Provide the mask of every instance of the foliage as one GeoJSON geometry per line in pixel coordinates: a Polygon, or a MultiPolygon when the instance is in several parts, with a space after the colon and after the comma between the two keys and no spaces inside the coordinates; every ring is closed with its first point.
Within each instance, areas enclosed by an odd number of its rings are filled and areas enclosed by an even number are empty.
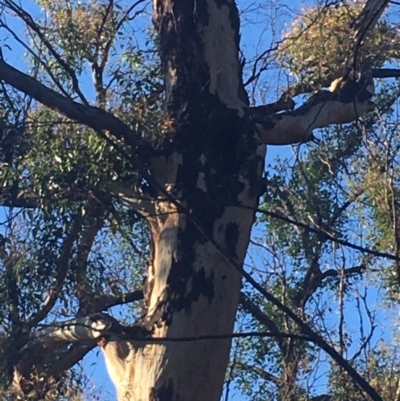
{"type": "MultiPolygon", "coordinates": [[[[100,137],[93,131],[12,92],[2,92],[5,96],[4,108],[0,110],[2,122],[0,155],[1,159],[0,180],[6,202],[11,204],[16,198],[28,200],[23,209],[13,207],[5,209],[0,260],[1,306],[2,359],[7,363],[12,356],[18,325],[35,317],[41,310],[52,292],[57,291],[57,302],[43,317],[42,323],[74,317],[78,314],[96,311],[103,298],[119,296],[141,286],[147,260],[149,239],[146,224],[137,215],[100,189],[104,182],[127,181],[132,188],[141,188],[136,176],[128,167],[129,161],[122,155],[129,150],[120,143],[111,143],[108,135],[100,137]]],[[[92,89],[87,81],[83,86],[98,105],[107,108],[133,128],[140,129],[144,136],[154,140],[160,117],[159,67],[151,39],[140,48],[126,26],[132,17],[125,6],[118,3],[113,7],[106,2],[39,1],[47,17],[28,27],[31,51],[26,56],[36,74],[51,86],[73,98],[80,97],[80,102],[86,100],[76,83],[89,72],[93,72],[92,89]]],[[[46,390],[46,399],[77,399],[82,396],[81,389],[85,372],[72,370],[61,377],[46,390]]],[[[38,372],[39,377],[52,367],[50,360],[55,356],[49,353],[49,361],[43,361],[38,372]]],[[[0,370],[1,382],[7,383],[9,375],[5,364],[0,370]]],[[[124,320],[129,323],[140,313],[140,307],[135,306],[134,313],[124,320]]],[[[32,397],[37,397],[37,389],[32,388],[32,397]]]]}
{"type": "MultiPolygon", "coordinates": [[[[398,299],[399,270],[397,264],[347,248],[344,243],[355,243],[367,248],[399,255],[399,141],[397,121],[393,117],[398,110],[399,83],[382,84],[376,99],[378,108],[375,114],[355,124],[321,130],[321,142],[306,149],[296,148],[292,157],[282,156],[268,165],[268,185],[248,261],[254,277],[285,305],[289,307],[357,367],[358,371],[377,388],[385,400],[392,400],[396,394],[399,365],[396,340],[375,331],[379,324],[378,308],[393,310],[398,299]],[[371,292],[379,304],[371,307],[371,292]]],[[[53,291],[57,288],[57,300],[37,325],[96,311],[105,297],[118,297],[142,285],[150,244],[146,225],[136,214],[101,189],[103,184],[120,180],[140,193],[142,183],[130,167],[129,148],[105,134],[101,135],[4,88],[0,90],[1,101],[0,180],[6,205],[16,199],[28,199],[32,205],[6,208],[0,246],[0,371],[0,387],[8,391],[11,374],[6,370],[18,352],[19,324],[35,317],[53,291]]],[[[80,102],[92,103],[114,113],[129,126],[156,144],[161,121],[163,96],[154,33],[136,34],[137,26],[131,22],[141,16],[139,11],[130,12],[124,2],[95,1],[37,0],[46,17],[28,26],[29,48],[26,58],[34,74],[53,88],[80,102]]],[[[327,393],[330,400],[360,400],[359,390],[348,376],[312,342],[276,336],[262,338],[255,336],[235,340],[227,382],[232,382],[243,398],[251,400],[309,400],[327,393]]],[[[365,3],[355,2],[347,6],[307,8],[291,25],[276,55],[281,67],[290,71],[302,85],[318,89],[328,80],[342,74],[341,67],[347,59],[350,40],[346,28],[360,11],[365,3]]],[[[297,326],[279,309],[267,302],[248,285],[244,285],[236,331],[265,331],[301,334],[297,326]]],[[[379,68],[397,54],[398,31],[388,22],[381,22],[367,38],[358,54],[363,68],[379,68]]],[[[43,400],[87,399],[85,373],[74,367],[48,383],[43,400]]],[[[38,384],[61,355],[50,353],[41,362],[35,379],[38,384]]],[[[124,318],[128,324],[141,315],[140,305],[134,304],[124,318]]],[[[32,399],[37,396],[38,388],[32,388],[32,399]]]]}
{"type": "MultiPolygon", "coordinates": [[[[365,5],[365,1],[354,0],[345,4],[320,5],[312,7],[305,7],[302,13],[292,21],[285,34],[277,52],[277,59],[283,69],[287,69],[295,78],[297,84],[317,90],[324,86],[329,86],[330,82],[346,73],[343,69],[349,65],[353,65],[353,37],[349,34],[350,28],[365,5]]],[[[382,67],[386,62],[399,57],[398,49],[399,35],[396,26],[388,21],[382,20],[376,26],[364,39],[363,43],[357,50],[357,67],[365,70],[382,67]]]]}
{"type": "MultiPolygon", "coordinates": [[[[386,318],[381,316],[391,310],[398,298],[398,272],[396,264],[348,248],[334,240],[353,243],[369,249],[396,253],[398,231],[397,227],[398,199],[398,155],[399,135],[396,121],[392,122],[392,113],[400,107],[397,100],[398,82],[389,85],[383,84],[377,98],[377,112],[366,121],[321,131],[321,142],[306,149],[295,148],[293,157],[278,158],[268,166],[268,188],[264,197],[263,212],[259,215],[257,232],[250,253],[254,274],[265,288],[307,321],[343,355],[352,361],[358,372],[377,388],[384,400],[391,400],[398,389],[397,374],[399,367],[397,341],[392,338],[397,332],[388,327],[386,318]],[[382,327],[383,333],[378,333],[377,327],[382,327]],[[387,312],[383,312],[383,304],[387,307],[387,312]]],[[[327,361],[323,352],[311,343],[282,338],[236,339],[232,351],[233,369],[230,378],[248,399],[304,400],[308,399],[327,400],[360,399],[359,389],[343,369],[331,361],[327,361]]],[[[299,334],[298,328],[278,309],[256,294],[250,286],[245,286],[245,294],[253,304],[253,309],[243,304],[238,319],[241,331],[276,331],[299,334]]]]}

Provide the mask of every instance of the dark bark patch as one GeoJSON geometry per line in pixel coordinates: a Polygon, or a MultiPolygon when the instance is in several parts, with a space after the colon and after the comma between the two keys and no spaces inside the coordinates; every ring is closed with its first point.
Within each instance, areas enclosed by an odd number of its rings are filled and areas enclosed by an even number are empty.
{"type": "Polygon", "coordinates": [[[213,299],[215,294],[214,291],[214,276],[213,272],[209,277],[206,277],[205,269],[203,268],[196,272],[193,276],[192,288],[190,292],[185,296],[184,301],[184,306],[182,302],[183,309],[188,309],[192,303],[197,301],[201,295],[207,298],[210,303],[213,299]]]}
{"type": "Polygon", "coordinates": [[[254,130],[250,123],[239,116],[236,110],[232,110],[221,104],[215,95],[204,96],[204,103],[209,112],[206,118],[202,109],[198,108],[192,113],[193,125],[182,125],[181,130],[175,134],[173,146],[183,154],[183,162],[177,173],[176,186],[191,207],[192,216],[198,220],[209,233],[213,232],[215,220],[222,215],[226,205],[238,204],[238,195],[242,192],[244,184],[237,179],[239,173],[256,147],[253,143],[254,139],[248,137],[254,137],[254,130]],[[199,174],[202,174],[206,192],[199,189],[197,185],[199,174]],[[206,159],[205,163],[200,161],[206,159]]]}
{"type": "Polygon", "coordinates": [[[214,297],[214,274],[207,276],[204,267],[194,273],[187,265],[180,263],[176,263],[173,267],[173,272],[169,275],[168,282],[169,289],[171,290],[171,300],[169,303],[172,308],[171,312],[176,311],[183,310],[187,311],[191,308],[192,304],[198,301],[201,295],[207,298],[210,303],[214,297]],[[189,285],[189,277],[185,277],[184,280],[182,276],[187,276],[187,272],[191,272],[190,276],[191,278],[191,288],[188,292],[187,287],[189,285]]]}
{"type": "MultiPolygon", "coordinates": [[[[271,130],[275,127],[276,123],[273,122],[268,115],[264,115],[252,113],[252,120],[256,123],[260,124],[261,126],[267,130],[271,130]]],[[[279,119],[282,117],[278,115],[273,116],[277,119],[279,119]]]]}
{"type": "Polygon", "coordinates": [[[239,240],[239,228],[238,224],[232,222],[227,224],[225,232],[225,241],[228,248],[229,254],[234,257],[237,258],[236,247],[239,240]]]}
{"type": "Polygon", "coordinates": [[[199,2],[195,2],[196,17],[195,19],[200,23],[206,27],[209,23],[209,14],[207,4],[207,2],[199,2]]]}
{"type": "Polygon", "coordinates": [[[157,388],[153,388],[151,392],[150,399],[152,401],[171,401],[173,400],[174,392],[174,388],[173,383],[171,377],[168,381],[168,382],[157,388]]]}
{"type": "Polygon", "coordinates": [[[198,256],[196,252],[203,237],[194,224],[189,221],[185,230],[181,231],[179,235],[179,242],[186,245],[181,251],[179,257],[173,261],[167,280],[167,286],[169,294],[168,301],[168,305],[165,305],[163,320],[170,322],[171,320],[169,316],[175,312],[181,310],[189,310],[193,303],[197,302],[201,296],[206,297],[210,303],[214,297],[214,274],[200,265],[197,269],[193,268],[196,264],[198,256]]]}

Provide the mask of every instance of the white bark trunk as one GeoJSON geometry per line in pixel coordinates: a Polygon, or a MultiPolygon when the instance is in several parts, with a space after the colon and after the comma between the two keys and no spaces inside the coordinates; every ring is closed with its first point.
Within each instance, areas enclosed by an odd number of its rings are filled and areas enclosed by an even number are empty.
{"type": "MultiPolygon", "coordinates": [[[[211,242],[200,235],[194,241],[192,235],[196,230],[189,218],[176,212],[176,206],[168,202],[159,202],[158,207],[159,217],[152,222],[153,248],[153,259],[149,272],[148,312],[144,321],[149,328],[153,328],[153,336],[171,339],[183,337],[194,337],[193,341],[152,344],[124,341],[114,338],[102,346],[110,376],[117,388],[119,401],[188,400],[192,401],[219,400],[229,355],[230,340],[195,340],[197,336],[232,334],[241,283],[241,274],[211,242]]],[[[253,210],[227,206],[219,219],[214,220],[212,238],[225,253],[235,254],[238,262],[243,263],[254,218],[253,210]],[[237,234],[234,242],[230,241],[230,230],[237,234]]],[[[255,208],[258,201],[249,186],[245,186],[239,197],[242,205],[255,208]]],[[[170,166],[169,172],[177,170],[170,166]]],[[[173,181],[174,177],[169,176],[169,180],[173,181]]]]}
{"type": "MultiPolygon", "coordinates": [[[[79,104],[55,92],[0,60],[0,78],[49,107],[99,132],[107,130],[131,149],[135,166],[142,164],[146,167],[139,169],[156,199],[146,197],[135,199],[137,194],[115,185],[109,189],[129,206],[139,211],[148,218],[152,232],[153,250],[148,280],[148,310],[142,322],[153,336],[170,340],[160,344],[123,338],[111,330],[114,322],[102,317],[77,319],[69,324],[43,330],[33,341],[49,345],[58,341],[75,342],[80,339],[92,341],[102,337],[101,345],[111,377],[117,389],[119,401],[219,401],[230,350],[230,340],[195,340],[200,336],[232,334],[242,275],[228,260],[236,259],[238,266],[243,263],[258,202],[265,150],[259,143],[292,143],[307,140],[313,129],[336,123],[349,123],[374,107],[368,96],[343,99],[341,93],[315,98],[295,111],[267,117],[252,114],[253,120],[247,117],[248,100],[243,87],[239,57],[239,16],[234,0],[153,0],[163,69],[165,77],[167,108],[163,132],[165,139],[156,152],[138,135],[114,116],[94,107],[79,104]],[[193,337],[193,341],[178,341],[182,337],[193,337]],[[153,160],[148,160],[155,154],[164,154],[153,160]]],[[[388,0],[368,0],[364,22],[355,28],[357,43],[361,44],[365,25],[373,26],[388,0]],[[371,9],[377,12],[369,19],[371,9]]]]}

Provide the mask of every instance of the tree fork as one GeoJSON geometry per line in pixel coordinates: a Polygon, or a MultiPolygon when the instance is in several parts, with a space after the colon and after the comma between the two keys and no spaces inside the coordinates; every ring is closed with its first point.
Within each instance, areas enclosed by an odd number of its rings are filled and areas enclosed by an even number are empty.
{"type": "MultiPolygon", "coordinates": [[[[353,121],[373,108],[372,93],[362,97],[362,88],[349,99],[343,99],[343,93],[318,92],[296,110],[288,109],[277,115],[265,116],[266,109],[248,109],[248,101],[243,87],[241,66],[239,60],[239,18],[234,0],[154,0],[155,25],[159,34],[160,52],[165,79],[166,107],[163,142],[157,152],[126,125],[111,114],[95,107],[72,101],[41,84],[33,78],[11,67],[0,56],[0,79],[27,94],[48,107],[92,128],[100,134],[106,129],[116,138],[124,140],[132,149],[133,168],[144,165],[144,178],[153,189],[140,200],[124,188],[111,188],[128,206],[142,213],[148,220],[152,236],[153,248],[146,296],[148,307],[141,323],[157,338],[176,338],[232,334],[242,275],[238,266],[243,264],[261,186],[265,148],[260,142],[271,144],[287,144],[307,141],[313,129],[333,124],[353,121]]],[[[105,353],[107,364],[121,401],[219,400],[229,355],[230,340],[215,340],[184,342],[146,343],[127,339],[116,332],[103,333],[108,324],[88,320],[81,330],[68,328],[50,332],[56,337],[70,342],[83,337],[90,328],[93,335],[87,338],[93,342],[100,336],[99,344],[105,353]]],[[[367,29],[371,29],[387,4],[388,0],[369,0],[357,24],[353,27],[355,44],[361,43],[367,29]]],[[[248,281],[268,299],[275,301],[247,274],[248,281]]],[[[303,323],[282,305],[281,309],[307,331],[303,323]]],[[[335,359],[335,349],[328,349],[321,338],[317,343],[335,359]]],[[[38,206],[34,201],[30,207],[38,206]]]]}

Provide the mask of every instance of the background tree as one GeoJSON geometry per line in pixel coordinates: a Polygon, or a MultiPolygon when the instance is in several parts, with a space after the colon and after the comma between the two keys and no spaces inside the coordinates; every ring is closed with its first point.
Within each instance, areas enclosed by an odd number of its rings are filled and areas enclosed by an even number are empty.
{"type": "Polygon", "coordinates": [[[372,350],[377,318],[369,305],[367,280],[387,280],[395,299],[397,274],[396,129],[391,113],[398,87],[378,86],[377,110],[371,100],[371,77],[396,76],[397,71],[380,68],[396,55],[379,53],[388,37],[397,42],[395,25],[378,21],[388,2],[382,1],[312,8],[299,17],[274,55],[305,84],[290,86],[277,102],[249,109],[242,68],[248,84],[262,84],[261,54],[249,65],[239,58],[239,14],[235,2],[155,1],[154,6],[155,27],[146,40],[132,33],[142,22],[136,18],[147,10],[144,3],[40,1],[45,17],[39,22],[13,1],[1,1],[5,15],[10,12],[26,24],[28,42],[22,42],[5,19],[2,27],[27,48],[30,76],[8,65],[5,55],[0,61],[3,103],[2,128],[2,170],[3,205],[9,208],[2,243],[3,326],[2,331],[2,384],[9,398],[62,399],[81,396],[82,378],[73,366],[97,343],[101,347],[120,400],[219,399],[222,390],[238,302],[240,306],[237,327],[243,331],[234,344],[227,382],[233,381],[250,399],[327,397],[341,399],[343,393],[359,398],[363,392],[375,400],[396,395],[397,360],[394,343],[372,350]],[[312,140],[313,129],[354,121],[355,125],[335,127],[323,133],[323,142],[302,153],[296,150],[296,165],[284,161],[269,169],[268,189],[263,178],[265,144],[295,144],[312,140]],[[325,65],[343,42],[341,91],[317,91],[296,109],[292,96],[328,86],[324,83],[339,73],[316,75],[313,64],[325,65]],[[255,246],[266,248],[273,255],[265,259],[267,269],[249,273],[242,268],[256,211],[266,232],[255,246]],[[346,327],[345,301],[354,294],[359,318],[369,320],[359,325],[359,333],[351,336],[346,327]],[[104,313],[113,306],[141,300],[145,300],[119,321],[104,313]],[[326,392],[318,395],[309,381],[328,369],[326,392]],[[305,61],[325,42],[333,40],[324,60],[305,61]],[[315,35],[314,15],[318,15],[319,30],[326,29],[314,49],[305,47],[315,35]],[[332,296],[337,296],[338,322],[328,326],[332,296]],[[90,68],[93,89],[79,86],[90,68]],[[335,364],[320,362],[327,353],[335,364]],[[262,210],[258,208],[259,198],[265,191],[262,210]],[[293,47],[304,48],[305,60],[293,47]],[[143,294],[141,287],[143,276],[147,276],[143,294]],[[348,252],[349,246],[363,255],[348,252]]]}

